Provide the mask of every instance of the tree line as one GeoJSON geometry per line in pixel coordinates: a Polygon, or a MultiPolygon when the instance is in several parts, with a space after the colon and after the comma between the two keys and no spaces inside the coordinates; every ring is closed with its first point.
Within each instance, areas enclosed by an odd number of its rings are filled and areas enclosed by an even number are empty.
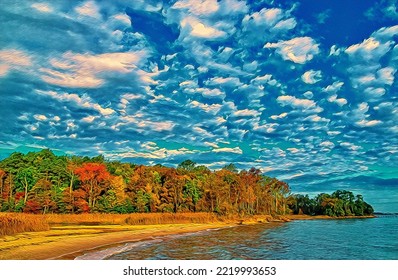
{"type": "Polygon", "coordinates": [[[223,215],[228,214],[287,214],[291,212],[308,212],[298,196],[291,195],[288,183],[263,175],[259,169],[254,168],[238,171],[232,163],[221,169],[213,171],[190,160],[185,160],[175,168],[161,165],[148,166],[105,160],[103,156],[90,157],[72,156],[57,156],[50,150],[46,149],[41,151],[24,154],[17,152],[0,161],[0,210],[4,212],[51,213],[72,213],[99,212],[103,213],[166,212],[211,212],[223,215]]]}
{"type": "Polygon", "coordinates": [[[363,196],[359,194],[355,196],[352,192],[344,190],[338,190],[330,194],[322,193],[311,199],[308,195],[295,194],[297,195],[291,195],[289,199],[289,207],[293,212],[293,214],[321,215],[325,215],[337,217],[342,216],[358,216],[371,215],[375,212],[372,206],[363,200],[363,196]]]}

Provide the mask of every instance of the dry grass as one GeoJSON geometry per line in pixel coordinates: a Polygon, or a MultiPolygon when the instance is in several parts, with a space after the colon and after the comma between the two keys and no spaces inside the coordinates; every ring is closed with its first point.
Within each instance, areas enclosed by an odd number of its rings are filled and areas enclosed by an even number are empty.
{"type": "Polygon", "coordinates": [[[179,213],[175,214],[169,213],[152,213],[150,214],[140,214],[130,215],[126,218],[124,222],[129,225],[139,225],[162,224],[174,224],[195,223],[210,223],[217,222],[221,221],[219,217],[213,214],[209,213],[179,213]]]}
{"type": "Polygon", "coordinates": [[[105,214],[93,213],[91,214],[49,214],[45,215],[47,221],[51,224],[60,224],[67,225],[65,224],[92,225],[146,225],[169,224],[194,223],[211,223],[220,221],[220,218],[213,214],[207,213],[179,213],[175,214],[169,213],[145,213],[123,214],[105,214]]]}
{"type": "Polygon", "coordinates": [[[0,236],[8,235],[12,235],[18,233],[24,232],[41,231],[45,231],[50,229],[50,227],[44,216],[38,215],[29,214],[11,213],[0,213],[0,236]]]}
{"type": "Polygon", "coordinates": [[[223,217],[210,213],[143,213],[121,214],[88,213],[86,214],[48,214],[42,215],[36,214],[14,213],[0,213],[0,236],[9,235],[24,232],[49,230],[51,227],[59,225],[147,225],[178,224],[204,224],[220,222],[230,222],[237,220],[233,217],[223,217]]]}

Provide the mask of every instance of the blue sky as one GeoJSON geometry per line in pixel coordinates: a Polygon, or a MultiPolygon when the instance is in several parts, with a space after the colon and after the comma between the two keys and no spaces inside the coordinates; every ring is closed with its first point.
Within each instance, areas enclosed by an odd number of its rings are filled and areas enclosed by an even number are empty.
{"type": "Polygon", "coordinates": [[[214,170],[232,162],[240,168],[257,167],[267,174],[287,181],[294,191],[311,193],[345,188],[367,194],[380,210],[391,209],[398,211],[398,100],[397,92],[398,38],[398,17],[396,1],[282,1],[192,0],[170,1],[3,1],[0,10],[1,35],[0,40],[0,159],[15,151],[26,151],[49,148],[59,153],[95,156],[102,153],[107,159],[146,164],[160,163],[171,166],[189,158],[214,170]],[[390,195],[385,204],[374,191],[390,195]]]}

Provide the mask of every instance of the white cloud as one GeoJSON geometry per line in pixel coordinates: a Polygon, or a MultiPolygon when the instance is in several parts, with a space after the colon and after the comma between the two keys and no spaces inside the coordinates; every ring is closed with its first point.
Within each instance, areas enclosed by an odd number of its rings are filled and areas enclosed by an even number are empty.
{"type": "Polygon", "coordinates": [[[322,142],[318,145],[322,147],[331,149],[335,147],[335,144],[333,142],[329,141],[326,141],[322,142]]]}
{"type": "Polygon", "coordinates": [[[294,108],[298,108],[307,109],[314,108],[316,107],[316,103],[312,100],[306,99],[300,99],[293,96],[285,95],[277,97],[277,101],[283,106],[287,106],[286,105],[290,106],[294,108]]]}
{"type": "Polygon", "coordinates": [[[219,147],[216,143],[210,142],[204,142],[205,145],[213,148],[219,148],[219,147]]]}
{"type": "Polygon", "coordinates": [[[0,77],[3,76],[5,76],[10,68],[8,65],[0,64],[0,77]]]}
{"type": "Polygon", "coordinates": [[[75,8],[76,12],[81,15],[83,16],[87,16],[95,18],[100,18],[99,8],[98,7],[95,3],[94,1],[88,1],[75,8]]]}
{"type": "Polygon", "coordinates": [[[7,74],[10,69],[13,69],[23,71],[25,67],[31,66],[32,64],[31,56],[22,51],[17,49],[3,49],[5,50],[0,50],[0,76],[3,76],[7,74]]]}
{"type": "Polygon", "coordinates": [[[328,133],[327,134],[330,136],[335,136],[341,134],[341,132],[339,131],[334,131],[330,130],[326,132],[328,133]]]}
{"type": "Polygon", "coordinates": [[[366,39],[361,43],[352,45],[345,50],[346,53],[350,55],[361,55],[363,58],[368,59],[372,58],[372,52],[380,48],[381,44],[381,43],[371,36],[370,38],[366,39]]]}
{"type": "Polygon", "coordinates": [[[317,115],[309,115],[311,116],[306,116],[308,117],[304,118],[304,121],[319,122],[330,122],[330,119],[323,118],[317,115]]]}
{"type": "Polygon", "coordinates": [[[297,23],[295,19],[294,18],[290,18],[285,20],[279,21],[276,25],[275,23],[274,29],[277,30],[289,30],[295,28],[295,27],[297,23]]]}
{"type": "Polygon", "coordinates": [[[35,124],[31,125],[26,125],[25,128],[33,132],[34,130],[35,132],[38,128],[38,124],[35,124]]]}
{"type": "Polygon", "coordinates": [[[216,148],[212,149],[212,152],[218,153],[225,152],[223,153],[228,153],[243,154],[243,151],[239,148],[241,147],[230,148],[224,147],[226,148],[216,148]]]}
{"type": "Polygon", "coordinates": [[[152,128],[152,130],[160,132],[163,131],[170,131],[174,128],[175,124],[173,122],[167,121],[160,121],[156,122],[152,121],[144,121],[146,127],[147,126],[148,126],[152,128]]]}
{"type": "Polygon", "coordinates": [[[209,26],[206,26],[202,23],[198,22],[198,23],[191,25],[192,29],[191,35],[197,37],[209,39],[215,39],[226,36],[225,35],[225,32],[221,31],[209,26]]]}
{"type": "Polygon", "coordinates": [[[261,114],[261,113],[255,110],[245,109],[241,110],[239,110],[233,113],[233,116],[240,117],[255,117],[261,114]]]}
{"type": "Polygon", "coordinates": [[[195,132],[202,137],[210,138],[214,137],[214,135],[206,130],[200,127],[198,126],[200,125],[196,125],[193,127],[193,131],[195,132]]]}
{"type": "Polygon", "coordinates": [[[341,107],[342,106],[346,104],[347,104],[347,100],[343,98],[337,98],[337,95],[335,94],[331,96],[328,99],[329,102],[334,103],[335,103],[341,107]]]}
{"type": "Polygon", "coordinates": [[[120,131],[121,127],[126,127],[132,128],[140,132],[144,132],[148,133],[152,131],[160,132],[165,131],[172,131],[175,126],[175,123],[168,121],[155,121],[150,119],[151,116],[147,116],[141,113],[137,113],[134,115],[125,115],[119,118],[118,123],[110,127],[116,131],[120,131]]]}
{"type": "Polygon", "coordinates": [[[287,148],[287,150],[294,154],[299,152],[302,150],[295,148],[287,148]]]}
{"type": "Polygon", "coordinates": [[[79,95],[72,93],[73,94],[64,93],[60,93],[53,91],[46,91],[36,90],[37,94],[49,96],[61,102],[69,102],[73,103],[79,107],[81,108],[88,109],[93,109],[100,113],[101,115],[106,116],[116,113],[113,109],[109,108],[104,108],[100,105],[96,103],[93,102],[90,97],[86,96],[80,97],[79,95]]]}
{"type": "Polygon", "coordinates": [[[247,18],[243,20],[245,21],[243,22],[251,20],[256,24],[258,25],[265,24],[269,26],[273,26],[278,23],[280,19],[284,17],[283,11],[282,10],[278,8],[274,8],[268,9],[264,8],[258,12],[246,16],[247,18]]]}
{"type": "Polygon", "coordinates": [[[205,24],[197,19],[193,17],[187,17],[182,20],[180,24],[182,29],[181,33],[186,35],[187,32],[189,32],[190,36],[210,40],[216,40],[225,38],[227,34],[223,31],[217,29],[211,26],[205,24]]]}
{"type": "Polygon", "coordinates": [[[217,0],[181,0],[183,1],[178,1],[170,8],[175,9],[181,9],[188,10],[190,14],[191,13],[198,16],[209,15],[211,15],[215,13],[219,10],[219,5],[217,0]]]}
{"type": "Polygon", "coordinates": [[[288,60],[292,61],[296,63],[303,64],[313,59],[313,57],[319,53],[319,45],[312,38],[308,37],[299,37],[289,40],[285,41],[281,41],[277,43],[266,43],[264,48],[275,48],[277,53],[281,55],[284,60],[288,60]]]}
{"type": "Polygon", "coordinates": [[[178,149],[172,149],[160,148],[162,149],[158,149],[147,152],[140,152],[136,151],[132,148],[131,151],[118,153],[113,153],[105,152],[104,155],[108,158],[114,159],[131,158],[141,158],[158,160],[180,155],[192,154],[197,152],[197,151],[184,148],[178,149]]]}
{"type": "Polygon", "coordinates": [[[155,142],[147,141],[149,142],[142,143],[140,146],[140,147],[151,151],[159,149],[156,143],[155,142]]]}
{"type": "Polygon", "coordinates": [[[308,84],[314,84],[318,82],[322,79],[322,73],[319,69],[319,71],[310,70],[306,72],[301,76],[302,81],[308,84]]]}
{"type": "Polygon", "coordinates": [[[269,123],[258,125],[260,124],[254,123],[253,128],[256,131],[267,133],[274,133],[279,125],[280,124],[274,123],[269,123]]]}
{"type": "Polygon", "coordinates": [[[391,40],[398,32],[398,25],[394,25],[396,26],[385,27],[381,28],[371,35],[377,39],[384,41],[387,40],[391,40]]]}
{"type": "Polygon", "coordinates": [[[377,71],[377,81],[381,83],[382,84],[389,85],[391,86],[394,82],[394,76],[397,70],[397,69],[390,67],[386,67],[377,71]]]}
{"type": "MultiPolygon", "coordinates": [[[[245,14],[248,12],[248,8],[246,4],[246,1],[234,0],[223,0],[221,1],[217,1],[219,4],[219,10],[217,14],[219,15],[230,16],[235,16],[239,14],[245,14]]],[[[196,0],[191,0],[195,1],[196,4],[196,0]]]]}
{"type": "Polygon", "coordinates": [[[382,123],[382,121],[378,120],[373,120],[369,121],[365,120],[359,120],[361,121],[357,121],[355,124],[360,127],[373,127],[378,125],[382,123]]]}
{"type": "Polygon", "coordinates": [[[81,120],[84,122],[88,123],[92,123],[96,118],[95,116],[89,116],[85,117],[81,120]]]}
{"type": "Polygon", "coordinates": [[[224,63],[226,63],[234,53],[235,51],[235,50],[229,47],[226,47],[221,50],[221,52],[219,49],[219,52],[217,56],[218,61],[220,61],[224,63]]]}
{"type": "Polygon", "coordinates": [[[356,145],[349,142],[341,142],[339,145],[342,147],[352,151],[357,151],[357,150],[361,149],[361,147],[356,145]]]}
{"type": "Polygon", "coordinates": [[[323,91],[330,93],[335,93],[339,91],[341,89],[344,84],[345,83],[337,81],[323,89],[323,91]]]}
{"type": "Polygon", "coordinates": [[[217,88],[212,89],[204,88],[199,88],[198,87],[197,92],[201,93],[204,97],[211,98],[219,98],[223,99],[225,97],[225,93],[219,89],[217,88]]]}
{"type": "MultiPolygon", "coordinates": [[[[75,54],[70,52],[66,53],[63,57],[66,61],[61,61],[65,63],[69,63],[63,69],[70,69],[70,67],[82,66],[86,66],[91,69],[98,72],[107,71],[113,71],[121,73],[126,73],[137,67],[137,65],[143,57],[146,57],[146,51],[139,51],[135,52],[123,52],[107,53],[96,55],[75,54]]],[[[52,61],[53,66],[57,66],[62,68],[62,65],[58,64],[57,61],[52,61]]]]}
{"type": "Polygon", "coordinates": [[[238,77],[229,77],[225,78],[221,77],[214,77],[205,82],[207,84],[205,85],[218,86],[234,87],[238,87],[243,85],[238,77]]]}
{"type": "Polygon", "coordinates": [[[290,16],[290,12],[277,8],[264,8],[257,12],[252,13],[245,16],[242,21],[242,30],[244,39],[240,40],[242,44],[249,45],[264,44],[268,40],[275,38],[279,35],[283,34],[292,29],[296,26],[297,22],[294,18],[290,16]]]}
{"type": "Polygon", "coordinates": [[[258,76],[251,80],[251,83],[255,85],[263,85],[263,86],[267,84],[273,86],[279,86],[280,84],[277,80],[273,79],[271,74],[266,74],[262,76],[258,76]]]}
{"type": "Polygon", "coordinates": [[[142,96],[142,95],[130,93],[126,93],[122,95],[122,98],[126,100],[135,100],[144,98],[142,96]]]}
{"type": "Polygon", "coordinates": [[[53,9],[48,3],[35,3],[30,6],[40,12],[45,13],[50,13],[54,10],[53,9]]]}
{"type": "MultiPolygon", "coordinates": [[[[364,128],[367,127],[372,127],[377,126],[383,123],[382,121],[378,120],[367,120],[370,116],[369,111],[369,107],[368,103],[364,102],[363,102],[359,104],[358,104],[357,108],[353,109],[348,117],[348,120],[352,122],[355,126],[364,128]]],[[[375,111],[379,109],[379,107],[375,107],[375,111]]]]}
{"type": "Polygon", "coordinates": [[[360,121],[364,120],[369,116],[366,114],[369,110],[369,105],[367,104],[369,103],[363,102],[357,105],[357,108],[353,109],[351,112],[350,120],[353,121],[360,121]]]}
{"type": "Polygon", "coordinates": [[[199,101],[193,101],[189,104],[193,107],[195,107],[199,108],[208,113],[215,114],[217,114],[220,110],[222,106],[223,105],[218,104],[214,104],[210,105],[198,102],[199,101]]]}
{"type": "Polygon", "coordinates": [[[227,121],[222,117],[217,117],[216,120],[217,123],[220,124],[224,123],[227,121]]]}
{"type": "Polygon", "coordinates": [[[47,119],[48,118],[44,115],[37,114],[33,116],[37,121],[46,121],[47,119]]]}
{"type": "Polygon", "coordinates": [[[309,99],[313,98],[314,94],[313,96],[313,92],[309,91],[305,91],[307,92],[303,93],[303,96],[309,99]]]}
{"type": "Polygon", "coordinates": [[[342,50],[335,45],[333,45],[330,50],[330,51],[329,55],[332,56],[339,56],[342,50]]]}
{"type": "Polygon", "coordinates": [[[364,88],[364,93],[368,98],[368,99],[372,101],[374,97],[375,98],[378,99],[386,93],[386,90],[383,88],[379,88],[369,87],[365,89],[364,88]]]}
{"type": "Polygon", "coordinates": [[[113,29],[130,27],[131,25],[131,21],[130,17],[127,14],[121,13],[111,16],[109,24],[113,27],[113,29]]]}
{"type": "Polygon", "coordinates": [[[50,84],[66,87],[77,88],[81,87],[82,88],[95,88],[100,86],[103,84],[104,80],[95,77],[92,73],[79,70],[75,73],[63,73],[59,71],[48,69],[43,68],[39,70],[43,73],[42,80],[50,84]]]}
{"type": "Polygon", "coordinates": [[[146,52],[142,51],[136,51],[138,52],[114,53],[106,53],[97,55],[79,54],[68,52],[63,55],[61,59],[51,59],[50,63],[56,70],[45,68],[40,69],[43,74],[42,78],[45,82],[56,85],[75,88],[81,87],[94,88],[101,86],[105,82],[103,78],[107,72],[117,72],[123,74],[127,74],[137,69],[137,65],[146,56],[146,52]]]}
{"type": "Polygon", "coordinates": [[[282,113],[278,115],[272,115],[270,118],[274,120],[285,118],[285,117],[289,114],[285,112],[283,113],[282,113]]]}
{"type": "MultiPolygon", "coordinates": [[[[391,86],[394,82],[394,75],[396,71],[393,60],[393,55],[387,55],[388,53],[392,54],[394,52],[393,48],[396,44],[393,37],[398,33],[398,25],[395,26],[382,28],[372,33],[370,37],[362,42],[348,47],[345,51],[349,58],[351,65],[347,68],[347,72],[351,74],[350,78],[352,83],[352,86],[360,91],[365,91],[366,88],[381,88],[385,86],[391,86]]],[[[375,95],[370,94],[364,95],[370,97],[374,102],[379,97],[383,95],[380,90],[377,90],[375,95]]]]}

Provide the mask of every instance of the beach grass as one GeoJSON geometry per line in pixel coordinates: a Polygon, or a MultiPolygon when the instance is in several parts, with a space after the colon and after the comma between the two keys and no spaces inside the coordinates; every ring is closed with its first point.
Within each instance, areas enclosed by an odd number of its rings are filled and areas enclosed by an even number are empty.
{"type": "Polygon", "coordinates": [[[68,224],[91,225],[146,225],[169,224],[194,223],[211,223],[225,220],[226,219],[211,213],[140,213],[124,214],[88,213],[86,214],[46,214],[45,217],[49,224],[68,224]]]}
{"type": "Polygon", "coordinates": [[[144,213],[122,214],[106,214],[102,213],[78,214],[47,214],[43,215],[37,214],[13,213],[0,213],[0,236],[4,236],[13,235],[18,233],[29,232],[46,231],[55,226],[60,225],[146,225],[179,224],[195,223],[202,224],[220,222],[229,220],[225,217],[221,217],[211,213],[144,213]]]}
{"type": "Polygon", "coordinates": [[[0,236],[8,235],[12,235],[17,233],[26,232],[45,231],[50,229],[50,226],[46,219],[46,217],[42,215],[27,214],[19,213],[0,213],[0,236]]]}

